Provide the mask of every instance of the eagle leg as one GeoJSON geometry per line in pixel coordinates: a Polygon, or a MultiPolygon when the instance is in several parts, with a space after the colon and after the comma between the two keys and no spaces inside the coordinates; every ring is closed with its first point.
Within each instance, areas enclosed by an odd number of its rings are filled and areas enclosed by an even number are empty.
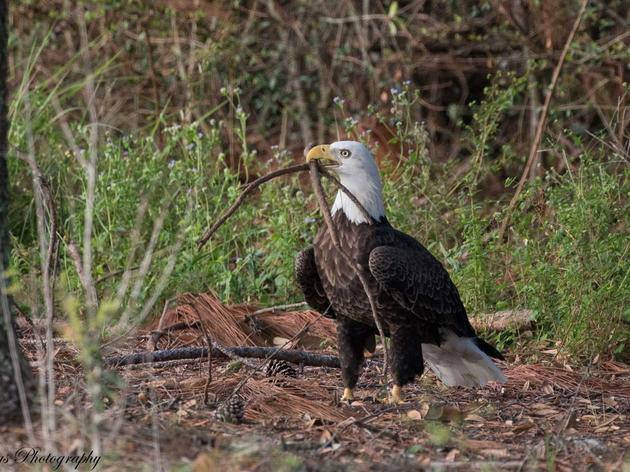
{"type": "Polygon", "coordinates": [[[360,372],[364,359],[364,351],[374,339],[372,327],[345,317],[338,316],[337,335],[338,348],[342,378],[344,386],[343,401],[351,401],[353,398],[353,390],[358,380],[360,372]]]}
{"type": "Polygon", "coordinates": [[[388,400],[388,403],[393,404],[400,404],[405,403],[402,399],[402,387],[398,385],[394,385],[392,388],[390,396],[388,400]]]}
{"type": "Polygon", "coordinates": [[[389,327],[391,343],[391,356],[392,372],[394,383],[388,403],[398,404],[403,402],[401,394],[403,386],[413,381],[416,375],[421,375],[424,369],[424,364],[421,347],[421,337],[416,326],[412,325],[398,325],[390,324],[389,327]]]}

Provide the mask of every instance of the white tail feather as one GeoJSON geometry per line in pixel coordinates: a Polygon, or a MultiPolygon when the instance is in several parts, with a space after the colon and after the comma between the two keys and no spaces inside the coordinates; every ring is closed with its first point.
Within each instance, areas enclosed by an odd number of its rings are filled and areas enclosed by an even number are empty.
{"type": "Polygon", "coordinates": [[[489,381],[504,383],[506,379],[502,372],[494,363],[488,355],[481,351],[474,341],[474,338],[460,337],[450,330],[444,330],[440,332],[445,339],[440,346],[429,344],[422,344],[423,355],[430,367],[443,383],[449,386],[464,386],[471,387],[484,385],[489,381]]]}

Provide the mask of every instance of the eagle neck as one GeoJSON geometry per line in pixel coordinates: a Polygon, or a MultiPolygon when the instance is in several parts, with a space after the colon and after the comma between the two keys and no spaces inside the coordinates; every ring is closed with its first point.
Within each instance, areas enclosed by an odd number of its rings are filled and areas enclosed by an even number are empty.
{"type": "MultiPolygon", "coordinates": [[[[385,214],[380,178],[376,180],[370,178],[360,182],[353,179],[344,180],[342,177],[341,182],[357,199],[373,219],[378,222],[384,218],[385,214]]],[[[355,224],[370,223],[363,213],[351,199],[341,190],[338,190],[334,203],[331,209],[332,216],[339,211],[343,212],[350,222],[355,224]]]]}

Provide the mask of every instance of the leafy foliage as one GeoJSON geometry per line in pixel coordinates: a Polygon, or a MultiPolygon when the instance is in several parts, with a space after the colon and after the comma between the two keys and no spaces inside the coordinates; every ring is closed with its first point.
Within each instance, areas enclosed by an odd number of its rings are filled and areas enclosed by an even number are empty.
{"type": "MultiPolygon", "coordinates": [[[[166,11],[164,17],[146,17],[138,3],[117,1],[85,5],[90,34],[109,21],[111,38],[88,44],[98,85],[95,95],[104,123],[100,128],[93,230],[93,276],[105,308],[98,329],[104,333],[157,311],[161,303],[179,293],[214,290],[226,301],[286,302],[299,299],[291,273],[294,253],[311,242],[319,222],[310,194],[297,178],[268,184],[223,227],[200,253],[195,240],[239,193],[241,184],[253,175],[299,158],[307,128],[320,136],[348,136],[367,141],[377,152],[384,175],[387,212],[393,224],[416,237],[442,260],[456,282],[469,313],[524,307],[536,310],[540,335],[585,358],[606,350],[627,357],[630,296],[624,287],[628,284],[628,167],[622,144],[628,139],[623,120],[626,96],[614,82],[592,96],[597,112],[582,103],[581,73],[589,68],[599,78],[601,62],[624,63],[628,56],[618,37],[619,21],[604,21],[622,6],[612,1],[608,11],[594,5],[568,61],[568,71],[558,88],[559,104],[552,111],[543,165],[533,173],[514,215],[507,242],[497,240],[496,230],[510,189],[524,162],[539,96],[547,81],[551,62],[539,51],[544,33],[534,20],[543,10],[535,1],[528,18],[537,32],[527,56],[514,63],[504,59],[505,49],[522,42],[515,26],[495,14],[489,2],[433,2],[440,21],[428,27],[411,9],[388,3],[381,22],[347,29],[344,22],[314,14],[305,2],[290,13],[266,1],[263,21],[249,22],[237,4],[215,13],[166,11]],[[461,66],[467,47],[487,49],[494,44],[502,45],[485,66],[472,70],[461,66]],[[454,69],[425,74],[423,55],[448,49],[454,69]],[[305,21],[304,38],[282,23],[282,18],[305,21]],[[182,26],[195,25],[188,41],[179,36],[182,26]],[[601,112],[620,102],[610,121],[601,112]],[[177,253],[172,269],[164,279],[174,248],[177,253]],[[405,33],[415,27],[425,43],[405,33]],[[198,19],[222,17],[226,22],[203,22],[198,19]],[[451,80],[457,86],[441,87],[439,83],[451,80]]],[[[22,159],[31,145],[43,174],[50,181],[58,211],[58,233],[61,239],[59,292],[80,297],[81,282],[68,250],[69,242],[83,239],[88,182],[60,127],[66,121],[82,153],[89,152],[91,124],[80,93],[85,84],[80,53],[59,51],[64,28],[74,32],[73,12],[50,12],[51,29],[27,32],[20,24],[12,41],[20,74],[12,107],[11,153],[13,264],[23,281],[18,300],[25,305],[36,305],[37,229],[30,170],[22,159]],[[44,64],[56,72],[45,78],[38,67],[44,64]]],[[[338,18],[353,18],[348,1],[338,4],[338,18]]],[[[548,38],[551,53],[562,40],[554,30],[548,38]]],[[[510,332],[497,341],[506,346],[518,337],[510,332]]],[[[28,1],[20,9],[38,15],[28,1]]]]}

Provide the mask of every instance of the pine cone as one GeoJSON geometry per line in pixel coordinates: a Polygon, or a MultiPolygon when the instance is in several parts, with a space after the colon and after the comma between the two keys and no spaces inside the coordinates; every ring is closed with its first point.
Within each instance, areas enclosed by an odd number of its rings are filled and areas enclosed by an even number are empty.
{"type": "Polygon", "coordinates": [[[220,406],[217,410],[216,415],[219,420],[224,422],[229,423],[237,424],[242,422],[244,416],[245,408],[245,404],[242,398],[238,396],[233,396],[227,403],[220,406]]]}
{"type": "Polygon", "coordinates": [[[273,359],[266,365],[265,372],[266,377],[274,377],[279,375],[287,377],[297,377],[297,371],[288,363],[284,361],[273,359]]]}

